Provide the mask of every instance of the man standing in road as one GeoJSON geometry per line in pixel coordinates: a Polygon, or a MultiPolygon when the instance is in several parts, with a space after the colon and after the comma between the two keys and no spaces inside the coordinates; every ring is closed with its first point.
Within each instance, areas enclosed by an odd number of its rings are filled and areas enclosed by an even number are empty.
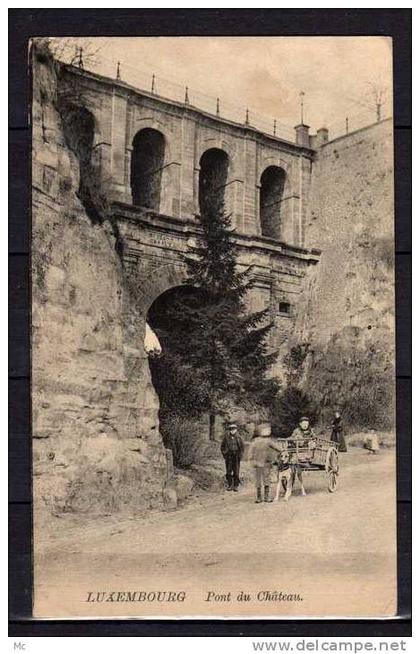
{"type": "Polygon", "coordinates": [[[240,463],[243,455],[244,447],[243,439],[239,435],[237,425],[233,422],[229,422],[227,425],[227,431],[221,443],[221,452],[225,460],[227,489],[227,490],[238,492],[240,463]]]}

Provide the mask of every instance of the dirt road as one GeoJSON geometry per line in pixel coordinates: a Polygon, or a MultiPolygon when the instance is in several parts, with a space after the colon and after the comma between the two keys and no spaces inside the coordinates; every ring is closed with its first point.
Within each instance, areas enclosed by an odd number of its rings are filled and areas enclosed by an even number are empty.
{"type": "Polygon", "coordinates": [[[324,473],[306,473],[305,480],[308,496],[300,497],[297,490],[288,503],[254,504],[251,484],[237,493],[225,492],[199,499],[172,513],[156,513],[137,519],[99,521],[66,531],[66,524],[58,520],[56,536],[39,546],[35,563],[36,613],[43,616],[76,615],[208,615],[229,616],[390,615],[395,612],[395,450],[388,450],[375,457],[358,448],[340,456],[340,474],[338,491],[333,494],[327,493],[324,473]],[[176,601],[168,600],[168,591],[185,592],[185,599],[176,601]],[[250,596],[250,601],[237,598],[240,591],[250,596]],[[156,591],[166,591],[162,601],[156,598],[156,591]],[[131,590],[141,594],[127,596],[131,590]]]}

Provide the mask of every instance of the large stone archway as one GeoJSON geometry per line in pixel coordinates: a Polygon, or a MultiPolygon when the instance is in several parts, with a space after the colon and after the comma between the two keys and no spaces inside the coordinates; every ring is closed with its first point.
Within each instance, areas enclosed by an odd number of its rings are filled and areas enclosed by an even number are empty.
{"type": "MultiPolygon", "coordinates": [[[[125,368],[128,381],[133,390],[133,403],[137,407],[132,409],[136,419],[130,430],[140,435],[143,440],[154,442],[160,439],[159,432],[159,398],[153,385],[149,367],[149,355],[145,348],[146,325],[150,308],[153,303],[170,289],[180,287],[185,279],[185,269],[181,262],[151,262],[141,260],[134,266],[125,266],[125,291],[123,295],[125,368]]],[[[132,435],[127,431],[127,436],[132,435]]]]}
{"type": "Polygon", "coordinates": [[[136,266],[126,271],[127,279],[131,292],[134,294],[136,305],[145,321],[150,307],[157,298],[168,290],[182,285],[186,277],[186,271],[185,266],[181,260],[171,260],[167,261],[161,260],[140,260],[136,262],[136,266]]]}
{"type": "Polygon", "coordinates": [[[194,462],[201,462],[199,448],[209,448],[208,406],[206,397],[208,376],[197,376],[196,360],[194,344],[201,331],[193,317],[196,313],[209,298],[204,290],[188,284],[178,286],[171,287],[156,298],[149,308],[146,318],[148,324],[159,341],[160,348],[158,354],[149,356],[150,374],[154,389],[159,399],[159,430],[165,447],[171,450],[174,463],[178,468],[184,468],[194,462]]]}

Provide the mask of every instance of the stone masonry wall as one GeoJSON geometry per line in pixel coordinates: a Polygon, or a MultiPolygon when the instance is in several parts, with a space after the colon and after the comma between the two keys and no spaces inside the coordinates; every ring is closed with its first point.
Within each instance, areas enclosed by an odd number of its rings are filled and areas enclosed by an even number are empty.
{"type": "Polygon", "coordinates": [[[319,263],[305,279],[306,289],[302,294],[293,336],[294,343],[309,346],[301,380],[302,388],[315,397],[327,420],[336,406],[343,408],[348,425],[366,427],[376,425],[391,428],[394,423],[394,268],[393,146],[392,120],[387,120],[328,143],[319,149],[313,168],[306,235],[306,247],[317,246],[322,252],[319,263]]]}
{"type": "Polygon", "coordinates": [[[370,332],[372,337],[377,329],[388,331],[392,341],[394,325],[394,279],[393,256],[394,249],[393,182],[393,148],[392,121],[387,120],[326,144],[320,150],[313,166],[306,235],[306,247],[319,247],[322,252],[321,259],[315,271],[316,283],[308,279],[313,288],[310,293],[310,310],[300,312],[297,331],[310,333],[316,341],[324,342],[347,324],[370,332]]]}
{"type": "Polygon", "coordinates": [[[151,383],[148,361],[143,348],[144,321],[124,280],[122,265],[115,248],[115,237],[108,221],[93,226],[77,196],[79,181],[79,165],[76,156],[66,145],[55,103],[57,80],[54,67],[46,52],[34,49],[33,142],[32,370],[34,497],[37,518],[46,509],[56,514],[66,511],[104,513],[127,510],[137,512],[162,505],[168,494],[166,454],[159,435],[157,397],[151,383]]]}

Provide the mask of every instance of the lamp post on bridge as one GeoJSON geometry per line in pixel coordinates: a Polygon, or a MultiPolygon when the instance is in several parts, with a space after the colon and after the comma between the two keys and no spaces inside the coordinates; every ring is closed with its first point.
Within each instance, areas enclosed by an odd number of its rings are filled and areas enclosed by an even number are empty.
{"type": "Polygon", "coordinates": [[[304,125],[304,99],[305,93],[306,92],[302,91],[299,93],[300,99],[300,124],[304,125]]]}
{"type": "Polygon", "coordinates": [[[78,57],[77,62],[77,66],[81,69],[83,70],[84,68],[83,55],[83,47],[79,47],[78,57]]]}

